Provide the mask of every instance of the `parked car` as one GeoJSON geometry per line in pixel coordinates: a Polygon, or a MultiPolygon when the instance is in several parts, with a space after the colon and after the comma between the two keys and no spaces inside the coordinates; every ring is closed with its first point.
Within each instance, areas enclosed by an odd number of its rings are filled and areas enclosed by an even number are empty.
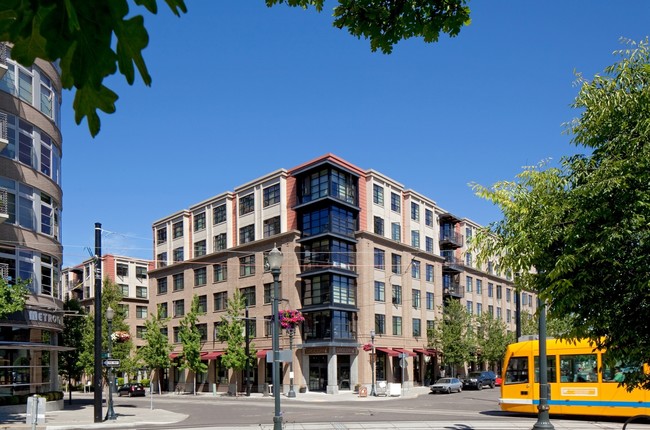
{"type": "Polygon", "coordinates": [[[472,388],[480,390],[485,386],[492,388],[494,388],[496,384],[496,374],[491,371],[475,371],[469,373],[463,381],[463,388],[472,388]]]}
{"type": "Polygon", "coordinates": [[[126,383],[118,388],[117,392],[119,397],[123,395],[127,395],[128,397],[139,396],[145,396],[145,389],[141,383],[126,383]]]}
{"type": "Polygon", "coordinates": [[[436,383],[430,386],[431,393],[444,393],[461,392],[463,387],[462,382],[457,378],[451,378],[445,377],[437,380],[436,383]]]}

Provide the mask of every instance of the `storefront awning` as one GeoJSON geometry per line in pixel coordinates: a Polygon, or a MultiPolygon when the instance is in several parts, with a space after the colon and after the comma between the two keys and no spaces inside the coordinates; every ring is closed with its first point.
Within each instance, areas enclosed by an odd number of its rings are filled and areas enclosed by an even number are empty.
{"type": "Polygon", "coordinates": [[[217,358],[222,355],[223,355],[224,351],[214,351],[210,352],[203,352],[201,355],[201,360],[204,361],[212,360],[217,358]]]}
{"type": "Polygon", "coordinates": [[[173,360],[177,358],[180,354],[181,353],[170,353],[169,356],[170,359],[173,360]]]}
{"type": "Polygon", "coordinates": [[[258,350],[256,354],[257,358],[264,358],[265,360],[267,352],[272,350],[266,349],[261,349],[263,350],[258,350]]]}
{"type": "Polygon", "coordinates": [[[413,351],[417,353],[421,353],[421,354],[434,357],[438,355],[438,351],[434,349],[430,349],[414,348],[413,351]]]}
{"type": "Polygon", "coordinates": [[[386,353],[389,356],[393,357],[397,357],[399,354],[398,352],[392,349],[388,348],[379,347],[375,347],[376,352],[377,351],[386,353]]]}
{"type": "Polygon", "coordinates": [[[408,355],[409,356],[414,357],[418,354],[415,354],[414,352],[401,348],[393,348],[398,354],[400,353],[404,353],[408,355]]]}

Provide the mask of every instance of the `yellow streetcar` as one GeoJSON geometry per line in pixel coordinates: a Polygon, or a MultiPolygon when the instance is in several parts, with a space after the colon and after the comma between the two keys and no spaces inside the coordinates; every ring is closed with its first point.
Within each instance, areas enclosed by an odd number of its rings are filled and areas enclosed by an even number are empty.
{"type": "MultiPolygon", "coordinates": [[[[551,414],[567,414],[629,417],[639,415],[650,415],[650,392],[638,388],[630,392],[618,384],[624,376],[626,362],[616,366],[608,366],[602,359],[603,351],[597,350],[586,340],[575,342],[547,339],[547,350],[548,381],[550,388],[549,405],[551,414]]],[[[501,389],[500,406],[503,411],[536,414],[539,403],[539,342],[535,340],[527,340],[508,345],[504,361],[501,389]]]]}

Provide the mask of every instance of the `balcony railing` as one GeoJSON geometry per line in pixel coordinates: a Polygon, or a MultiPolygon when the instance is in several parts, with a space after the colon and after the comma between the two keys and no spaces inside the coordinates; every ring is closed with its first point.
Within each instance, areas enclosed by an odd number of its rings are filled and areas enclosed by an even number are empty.
{"type": "Polygon", "coordinates": [[[455,282],[451,282],[443,285],[443,295],[447,296],[451,296],[459,298],[461,298],[464,296],[464,292],[459,283],[455,282]]]}
{"type": "Polygon", "coordinates": [[[464,266],[463,261],[453,256],[444,256],[445,259],[443,263],[443,270],[451,271],[455,271],[459,272],[463,270],[464,266]]]}
{"type": "Polygon", "coordinates": [[[303,272],[331,268],[338,268],[353,271],[355,270],[356,262],[356,257],[352,254],[339,255],[326,252],[324,253],[304,253],[301,265],[301,269],[303,272]]]}
{"type": "Polygon", "coordinates": [[[441,248],[457,248],[462,246],[464,242],[464,238],[463,235],[454,231],[441,231],[440,236],[439,244],[441,248]]]}
{"type": "Polygon", "coordinates": [[[3,188],[0,188],[0,223],[4,222],[5,221],[9,218],[8,207],[8,197],[7,190],[3,188]]]}

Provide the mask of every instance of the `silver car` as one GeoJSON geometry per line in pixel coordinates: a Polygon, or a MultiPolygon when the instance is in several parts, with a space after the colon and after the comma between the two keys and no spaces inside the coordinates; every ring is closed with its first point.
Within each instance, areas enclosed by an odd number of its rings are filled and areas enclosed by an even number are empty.
{"type": "Polygon", "coordinates": [[[431,393],[443,393],[462,392],[462,382],[457,378],[453,378],[445,377],[437,380],[436,383],[430,386],[431,393]]]}

